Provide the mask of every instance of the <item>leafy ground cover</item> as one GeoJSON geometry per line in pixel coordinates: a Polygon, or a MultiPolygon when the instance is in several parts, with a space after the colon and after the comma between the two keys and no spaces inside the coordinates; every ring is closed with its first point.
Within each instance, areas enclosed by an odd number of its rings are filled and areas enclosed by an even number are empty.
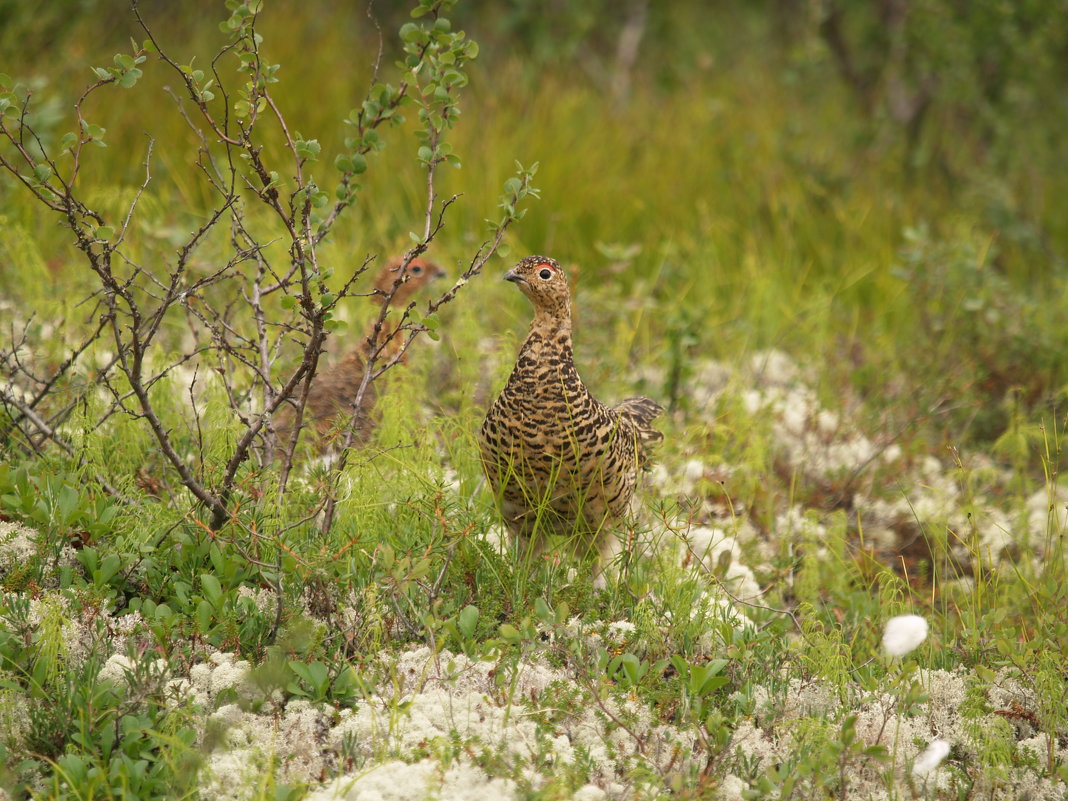
{"type": "MultiPolygon", "coordinates": [[[[1006,92],[969,99],[965,53],[937,51],[927,6],[910,16],[910,52],[948,59],[957,90],[931,89],[929,122],[861,111],[838,72],[833,17],[780,18],[773,8],[683,6],[680,17],[616,13],[587,2],[542,18],[522,6],[426,4],[419,15],[335,16],[319,7],[229,2],[219,29],[155,9],[145,22],[180,69],[168,71],[131,13],[107,5],[52,21],[53,34],[80,46],[61,64],[34,59],[39,21],[13,16],[4,98],[7,130],[36,131],[29,160],[0,183],[3,392],[0,425],[0,795],[10,798],[277,799],[1064,798],[1068,784],[1066,492],[1059,484],[1065,335],[1061,149],[1047,81],[1058,75],[1056,18],[1023,44],[1005,33],[1028,23],[1025,10],[939,20],[987,51],[1034,59],[1031,73],[1002,75],[1006,92]],[[663,401],[665,439],[632,520],[616,531],[618,558],[599,572],[560,546],[533,560],[505,536],[481,477],[474,437],[483,411],[509,370],[530,309],[498,275],[527,252],[553,254],[573,272],[578,369],[605,401],[642,393],[663,401]],[[385,373],[377,439],[343,461],[299,459],[286,477],[255,443],[231,471],[231,460],[271,393],[306,364],[307,344],[322,334],[328,362],[372,322],[372,307],[360,298],[359,265],[419,246],[457,277],[456,301],[414,310],[409,363],[385,373]],[[235,142],[269,96],[287,127],[262,125],[244,147],[197,135],[187,120],[226,109],[235,142]],[[285,331],[268,382],[239,362],[241,335],[255,342],[260,307],[265,330],[285,331]],[[110,290],[100,275],[118,275],[134,295],[114,338],[92,337],[110,290]],[[256,307],[252,265],[293,265],[299,280],[256,307]],[[33,193],[75,198],[101,216],[53,214],[33,193]],[[143,374],[114,367],[148,328],[143,374]],[[197,302],[157,305],[172,275],[197,302]],[[627,26],[646,30],[637,65],[626,66],[627,26]],[[107,80],[82,106],[84,126],[69,111],[86,85],[107,80]],[[415,97],[387,117],[405,79],[415,97]],[[132,325],[132,305],[162,312],[132,325]],[[187,248],[225,197],[224,214],[187,248]]],[[[8,164],[21,158],[17,134],[2,146],[8,164]]],[[[860,4],[838,9],[862,27],[860,4]]]]}

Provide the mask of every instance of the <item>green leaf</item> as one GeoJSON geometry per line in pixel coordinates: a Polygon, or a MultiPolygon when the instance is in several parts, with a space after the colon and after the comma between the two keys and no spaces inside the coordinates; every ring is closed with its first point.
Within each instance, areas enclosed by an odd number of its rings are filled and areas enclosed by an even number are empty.
{"type": "Polygon", "coordinates": [[[94,548],[86,547],[76,553],[77,560],[81,563],[87,574],[91,575],[97,571],[99,563],[99,555],[94,548]]]}
{"type": "Polygon", "coordinates": [[[556,609],[556,622],[558,625],[564,623],[570,619],[570,609],[567,602],[562,600],[557,602],[556,609]]]}
{"type": "Polygon", "coordinates": [[[476,626],[479,615],[479,609],[473,605],[467,605],[460,613],[458,617],[458,626],[461,633],[465,638],[469,639],[474,636],[476,626]]]}
{"type": "Polygon", "coordinates": [[[184,605],[188,603],[191,590],[191,586],[187,581],[175,580],[173,585],[175,597],[184,605]]]}
{"type": "Polygon", "coordinates": [[[298,661],[289,661],[289,668],[301,679],[311,686],[312,690],[317,694],[323,694],[329,681],[329,672],[327,667],[323,662],[315,661],[306,664],[298,661]]]}
{"type": "Polygon", "coordinates": [[[106,129],[97,125],[89,123],[83,120],[82,123],[83,130],[89,140],[103,144],[101,141],[106,133],[106,129]]]}
{"type": "MultiPolygon", "coordinates": [[[[123,88],[131,88],[136,84],[143,74],[142,69],[134,68],[121,75],[118,81],[119,86],[123,88]]],[[[201,93],[207,101],[213,98],[212,93],[206,91],[201,93]]]]}
{"type": "Polygon", "coordinates": [[[630,653],[626,653],[621,656],[621,661],[623,672],[627,679],[633,684],[637,684],[648,670],[648,664],[642,661],[636,656],[630,653]]]}
{"type": "Polygon", "coordinates": [[[83,758],[73,754],[68,753],[58,758],[57,764],[65,780],[73,787],[79,786],[83,786],[87,780],[87,762],[83,758]]]}
{"type": "Polygon", "coordinates": [[[222,595],[222,590],[220,582],[214,575],[208,574],[201,574],[200,579],[201,585],[206,599],[211,603],[213,607],[217,607],[218,602],[222,595]]]}
{"type": "Polygon", "coordinates": [[[223,575],[232,574],[236,567],[236,563],[225,556],[222,550],[217,543],[212,543],[209,548],[208,554],[215,573],[223,575]]]}
{"type": "Polygon", "coordinates": [[[554,615],[552,609],[544,599],[540,597],[538,597],[535,602],[534,609],[536,617],[543,622],[551,623],[554,622],[554,615]]]}
{"type": "Polygon", "coordinates": [[[313,139],[308,140],[298,139],[294,143],[296,152],[299,158],[313,161],[317,160],[321,147],[317,140],[313,139]]]}
{"type": "Polygon", "coordinates": [[[93,578],[93,582],[98,586],[103,586],[113,579],[122,567],[122,563],[117,555],[113,553],[104,557],[104,562],[100,562],[100,570],[93,578]]]}
{"type": "Polygon", "coordinates": [[[344,665],[335,677],[332,684],[329,689],[331,697],[338,700],[352,702],[355,698],[356,693],[360,686],[360,682],[358,674],[351,665],[344,665]]]}
{"type": "Polygon", "coordinates": [[[46,164],[37,164],[34,169],[34,174],[39,182],[44,183],[48,181],[52,177],[53,173],[51,167],[46,164]]]}
{"type": "Polygon", "coordinates": [[[207,634],[212,628],[211,624],[213,613],[212,605],[205,600],[203,600],[198,603],[196,611],[196,619],[199,631],[203,634],[207,634]]]}
{"type": "Polygon", "coordinates": [[[399,31],[399,35],[402,41],[409,43],[415,42],[423,38],[424,33],[420,26],[414,23],[409,22],[402,25],[399,31]]]}
{"type": "Polygon", "coordinates": [[[522,638],[519,631],[511,624],[504,623],[500,625],[499,630],[501,638],[509,642],[516,643],[520,642],[522,638]]]}
{"type": "Polygon", "coordinates": [[[114,230],[111,226],[103,225],[96,228],[95,235],[98,239],[105,240],[110,240],[114,235],[114,230]]]}

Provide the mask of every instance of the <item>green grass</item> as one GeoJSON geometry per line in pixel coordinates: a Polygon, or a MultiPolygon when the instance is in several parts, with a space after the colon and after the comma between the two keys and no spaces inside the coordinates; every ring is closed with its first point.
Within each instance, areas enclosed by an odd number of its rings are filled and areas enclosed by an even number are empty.
{"type": "MultiPolygon", "coordinates": [[[[389,374],[381,426],[338,479],[322,464],[298,469],[283,495],[273,467],[252,461],[240,470],[231,523],[211,532],[205,510],[182,488],[141,419],[119,414],[96,426],[103,398],[80,391],[111,348],[100,342],[53,392],[48,410],[79,400],[62,431],[78,458],[46,444],[37,456],[1,441],[0,520],[37,530],[28,540],[13,529],[0,540],[0,785],[13,798],[214,798],[227,748],[264,767],[240,798],[299,798],[325,780],[394,759],[476,766],[531,799],[567,799],[587,783],[624,786],[635,797],[715,798],[718,791],[796,798],[867,797],[881,786],[893,798],[1008,797],[1014,786],[1053,799],[1068,780],[1063,684],[1066,667],[1064,496],[1058,493],[1064,376],[1063,181],[1053,115],[1022,121],[1008,141],[1032,154],[1028,164],[1001,151],[980,161],[974,139],[951,148],[951,120],[937,116],[916,154],[887,126],[860,117],[821,52],[772,51],[765,14],[736,8],[727,27],[659,30],[647,46],[662,66],[639,69],[626,105],[564,59],[543,63],[478,15],[459,18],[485,40],[450,140],[463,168],[440,168],[439,195],[460,194],[429,254],[455,275],[477,250],[514,161],[538,164],[539,198],[510,230],[503,251],[440,314],[440,342],[416,341],[409,365],[389,374]],[[529,252],[555,256],[573,272],[578,369],[606,402],[642,392],[672,407],[660,423],[666,437],[638,515],[615,534],[634,547],[602,581],[569,556],[529,560],[491,537],[500,521],[480,472],[475,435],[485,408],[505,381],[531,309],[499,274],[529,252]],[[461,727],[404,746],[405,721],[451,669],[454,699],[476,686],[509,725],[532,724],[533,754],[461,727]],[[251,720],[282,720],[304,700],[314,705],[319,733],[373,710],[382,736],[321,746],[333,761],[302,773],[295,755],[310,733],[264,747],[251,720]],[[245,679],[176,706],[179,685],[224,652],[251,663],[245,679]],[[921,648],[895,662],[879,650],[884,621],[904,612],[924,615],[931,631],[921,648]],[[596,729],[611,755],[561,762],[554,744],[569,725],[596,729]],[[938,781],[912,777],[911,762],[928,741],[949,731],[956,738],[938,781]],[[788,381],[760,375],[749,362],[774,347],[800,367],[788,381]],[[705,555],[685,538],[700,526],[720,528],[738,547],[705,555]],[[325,534],[315,522],[324,497],[337,494],[336,522],[325,534]],[[122,681],[100,672],[118,653],[135,666],[122,681]],[[404,672],[421,644],[444,661],[404,672]],[[663,723],[687,743],[662,760],[663,723]],[[747,570],[764,594],[738,600],[747,570]],[[556,672],[548,687],[529,686],[533,668],[556,672]],[[743,740],[750,727],[764,733],[762,747],[743,740]],[[870,446],[873,458],[834,457],[870,446]]],[[[155,140],[152,173],[125,250],[141,264],[169,264],[184,235],[204,222],[213,199],[194,168],[196,141],[161,88],[175,78],[150,59],[136,88],[93,95],[85,116],[108,129],[109,148],[91,151],[80,180],[89,203],[120,216],[143,178],[146,134],[155,140]]],[[[48,373],[83,339],[100,310],[83,299],[97,287],[67,229],[11,179],[0,182],[0,288],[7,352],[26,326],[23,360],[48,373]]],[[[258,26],[268,60],[284,65],[274,90],[291,128],[323,144],[315,175],[328,187],[348,112],[362,97],[377,44],[363,16],[334,20],[270,4],[258,26]]],[[[422,227],[425,186],[413,113],[371,160],[360,197],[318,251],[335,287],[369,254],[399,254],[422,227]]],[[[68,131],[75,90],[134,33],[128,16],[73,16],[64,36],[82,48],[60,63],[19,52],[2,69],[18,78],[49,77],[36,99],[47,145],[68,131]]],[[[208,482],[221,471],[242,428],[205,365],[193,418],[187,374],[157,383],[152,397],[180,452],[208,482]]],[[[223,38],[212,25],[158,18],[157,33],[203,65],[223,38]]],[[[196,250],[189,274],[206,276],[233,253],[224,225],[196,250]]],[[[350,299],[328,360],[365,328],[372,305],[350,299]]],[[[168,317],[152,360],[189,349],[187,318],[168,317]]],[[[268,237],[279,235],[273,218],[250,201],[246,224],[268,237]]],[[[266,159],[281,160],[278,136],[266,137],[266,159]]],[[[398,80],[389,43],[382,77],[398,80]]],[[[265,251],[283,261],[284,239],[265,251]]]]}

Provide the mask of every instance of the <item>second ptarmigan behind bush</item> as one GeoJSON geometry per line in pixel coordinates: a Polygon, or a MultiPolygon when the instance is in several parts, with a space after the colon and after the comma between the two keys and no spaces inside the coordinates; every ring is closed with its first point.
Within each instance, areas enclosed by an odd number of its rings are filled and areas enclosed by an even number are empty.
{"type": "MultiPolygon", "coordinates": [[[[379,394],[378,384],[367,381],[360,403],[356,403],[369,359],[374,352],[380,366],[403,352],[406,337],[396,328],[400,323],[395,317],[384,319],[380,332],[375,334],[377,318],[370,325],[367,334],[335,364],[324,367],[313,379],[309,389],[301,426],[309,430],[317,452],[324,452],[344,440],[344,425],[350,422],[354,427],[354,445],[366,444],[374,427],[374,414],[379,394]]],[[[370,299],[380,309],[383,304],[402,311],[415,295],[431,281],[446,274],[439,266],[420,258],[411,259],[403,276],[399,273],[405,265],[404,260],[397,258],[386,265],[376,277],[370,299]]],[[[282,458],[292,444],[299,400],[299,391],[278,412],[274,423],[278,440],[277,457],[282,458]]]]}
{"type": "Polygon", "coordinates": [[[604,529],[625,514],[637,482],[638,471],[648,459],[648,448],[663,437],[651,424],[663,408],[646,397],[629,398],[612,409],[590,395],[573,363],[570,294],[566,276],[554,259],[532,255],[520,261],[503,278],[516,284],[535,307],[535,317],[508,381],[488,413],[480,432],[481,459],[490,485],[497,496],[507,527],[526,544],[534,536],[536,549],[541,549],[546,533],[577,537],[578,546],[590,548],[604,529]]]}

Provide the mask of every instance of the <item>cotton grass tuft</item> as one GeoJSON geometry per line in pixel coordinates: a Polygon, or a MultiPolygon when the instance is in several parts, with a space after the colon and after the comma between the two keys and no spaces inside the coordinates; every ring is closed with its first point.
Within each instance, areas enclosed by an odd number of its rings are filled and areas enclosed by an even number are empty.
{"type": "Polygon", "coordinates": [[[890,657],[901,657],[911,652],[925,640],[928,632],[928,624],[923,617],[916,615],[903,615],[889,619],[886,624],[882,640],[882,644],[885,651],[890,657]]]}
{"type": "Polygon", "coordinates": [[[918,755],[913,765],[913,774],[921,777],[927,775],[936,769],[950,752],[951,744],[943,740],[938,739],[929,743],[927,749],[918,755]]]}

